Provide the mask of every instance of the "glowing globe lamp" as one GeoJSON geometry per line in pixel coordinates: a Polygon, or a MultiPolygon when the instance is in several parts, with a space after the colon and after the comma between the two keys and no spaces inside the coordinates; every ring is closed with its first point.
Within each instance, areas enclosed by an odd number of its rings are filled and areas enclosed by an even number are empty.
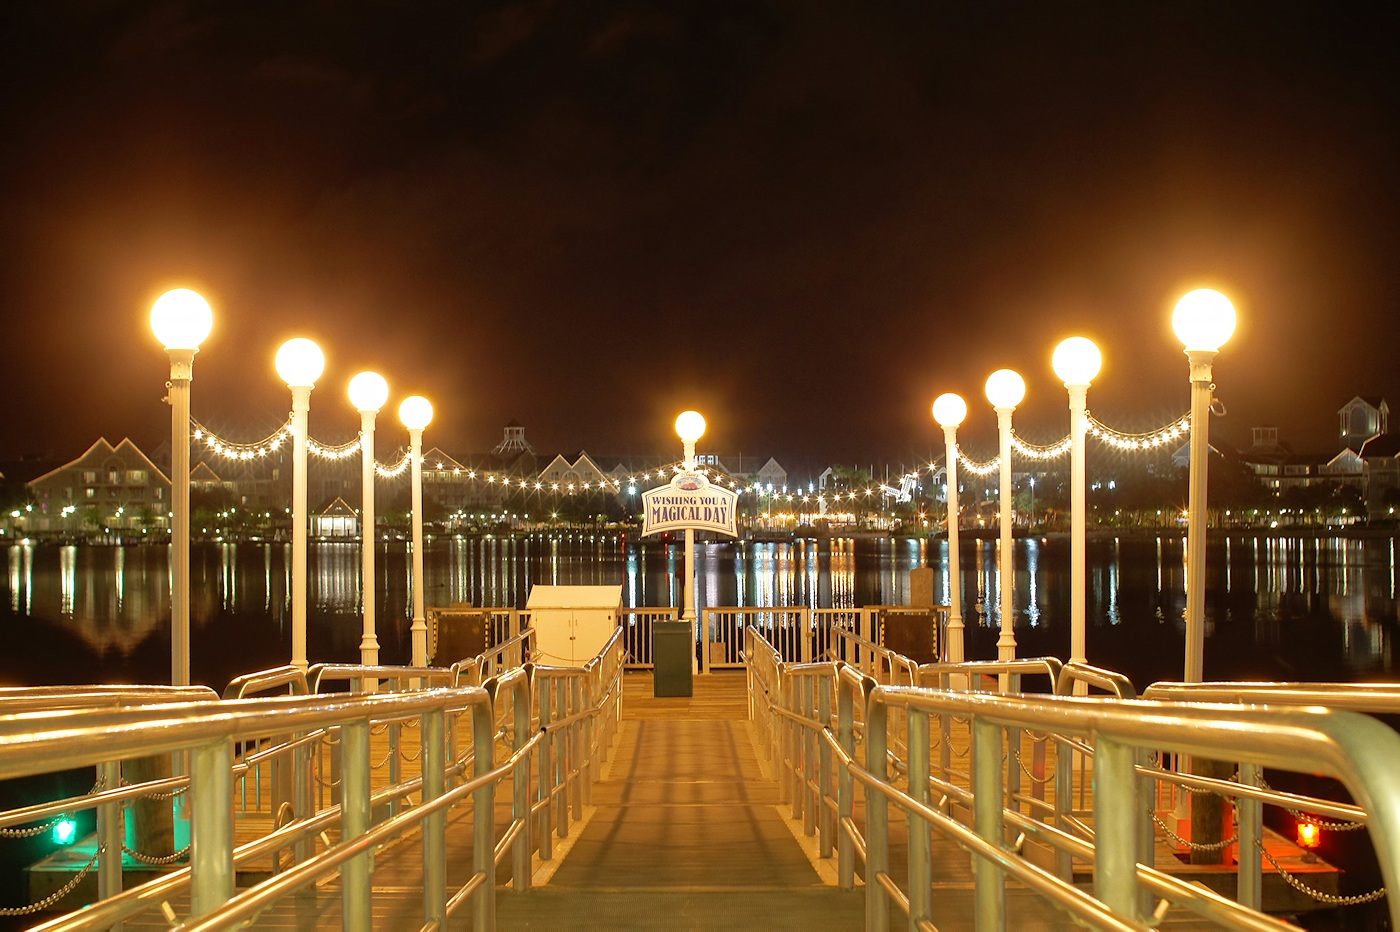
{"type": "Polygon", "coordinates": [[[1297,843],[1300,848],[1309,850],[1317,848],[1320,842],[1320,828],[1317,824],[1307,821],[1298,821],[1297,826],[1297,843]]]}
{"type": "Polygon", "coordinates": [[[294,338],[284,343],[277,352],[275,361],[276,369],[279,375],[289,387],[314,387],[315,382],[324,371],[325,359],[323,352],[314,341],[304,338],[294,338]]]}
{"type": "Polygon", "coordinates": [[[932,407],[932,416],[941,427],[957,427],[964,421],[967,413],[967,406],[965,400],[959,395],[955,393],[944,393],[936,398],[932,407]]]}
{"type": "Polygon", "coordinates": [[[181,288],[165,292],[152,306],[150,321],[153,332],[166,349],[196,350],[212,330],[212,311],[206,300],[193,290],[181,288]]]}
{"type": "Polygon", "coordinates": [[[1085,337],[1070,337],[1058,344],[1053,353],[1052,366],[1057,376],[1067,385],[1089,385],[1099,372],[1102,365],[1102,355],[1095,343],[1085,337]]]}
{"type": "Polygon", "coordinates": [[[366,371],[358,374],[351,379],[348,388],[348,395],[356,410],[362,412],[376,412],[381,409],[388,399],[389,389],[387,381],[376,372],[366,371]]]}
{"type": "Polygon", "coordinates": [[[1025,382],[1018,373],[1010,369],[1000,369],[990,375],[985,386],[986,397],[995,408],[1013,409],[1025,398],[1025,382]]]}
{"type": "Polygon", "coordinates": [[[67,817],[62,817],[54,824],[51,833],[51,838],[54,844],[60,846],[70,846],[77,840],[77,824],[74,819],[67,817]]]}
{"type": "Polygon", "coordinates": [[[1197,289],[1183,296],[1177,304],[1173,313],[1173,329],[1187,351],[1199,351],[1216,352],[1232,335],[1236,326],[1236,311],[1227,297],[1219,292],[1211,289],[1197,289]]]}
{"type": "Polygon", "coordinates": [[[422,430],[431,422],[433,415],[433,406],[425,397],[415,395],[404,399],[399,408],[399,417],[404,426],[410,430],[422,430]]]}
{"type": "Polygon", "coordinates": [[[692,410],[688,410],[679,415],[675,423],[675,429],[678,436],[686,443],[694,443],[703,435],[706,429],[706,421],[700,413],[692,410]]]}

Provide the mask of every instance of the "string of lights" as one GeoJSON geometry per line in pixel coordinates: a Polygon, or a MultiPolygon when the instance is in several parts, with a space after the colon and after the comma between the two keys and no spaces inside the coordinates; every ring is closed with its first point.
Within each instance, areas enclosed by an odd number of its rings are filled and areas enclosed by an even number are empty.
{"type": "Polygon", "coordinates": [[[1036,460],[1045,460],[1054,459],[1069,453],[1071,448],[1071,437],[1067,435],[1063,438],[1048,445],[1039,445],[1028,443],[1022,439],[1013,431],[1010,438],[1012,447],[1023,456],[1036,460]]]}
{"type": "Polygon", "coordinates": [[[1107,444],[1121,450],[1144,450],[1156,448],[1188,434],[1191,420],[1189,414],[1184,415],[1165,426],[1145,433],[1125,433],[1111,428],[1099,421],[1090,413],[1086,412],[1087,430],[1090,435],[1107,444]]]}
{"type": "MultiPolygon", "coordinates": [[[[521,477],[502,472],[483,472],[463,467],[445,468],[440,462],[424,470],[428,476],[449,474],[505,490],[567,496],[599,492],[636,494],[639,488],[666,481],[686,467],[680,460],[626,478],[606,477],[578,482],[547,481],[536,477],[521,477]]],[[[866,487],[827,492],[754,482],[748,483],[701,464],[695,470],[716,484],[732,489],[740,495],[778,502],[836,507],[839,503],[890,497],[907,501],[907,491],[922,478],[917,471],[899,477],[890,484],[876,483],[866,487]]],[[[1136,451],[1156,449],[1190,432],[1189,414],[1155,430],[1141,433],[1127,433],[1107,426],[1089,414],[1087,418],[1087,434],[1119,450],[1136,451]]],[[[229,442],[192,418],[193,441],[213,453],[235,461],[253,460],[270,455],[292,436],[290,419],[261,440],[249,443],[229,442]]],[[[1031,444],[1012,433],[1012,445],[1019,455],[1034,460],[1052,460],[1069,452],[1071,441],[1068,436],[1047,445],[1031,444]]],[[[359,438],[337,445],[327,445],[308,437],[308,451],[330,461],[343,460],[361,451],[359,438]]],[[[959,469],[979,477],[990,475],[1000,468],[1000,456],[981,462],[970,458],[958,447],[959,469]]],[[[403,475],[411,463],[411,455],[407,448],[393,464],[375,462],[376,474],[389,480],[403,475]]],[[[930,463],[929,473],[936,474],[940,466],[930,463]]]]}

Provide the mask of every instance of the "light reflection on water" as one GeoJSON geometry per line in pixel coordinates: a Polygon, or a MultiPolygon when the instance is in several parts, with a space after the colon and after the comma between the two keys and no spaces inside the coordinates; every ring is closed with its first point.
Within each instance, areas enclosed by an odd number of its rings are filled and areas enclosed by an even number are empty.
{"type": "MultiPolygon", "coordinates": [[[[1396,614],[1396,540],[1270,537],[1212,540],[1207,563],[1207,674],[1316,680],[1387,672],[1396,614]]],[[[121,669],[154,681],[168,668],[169,584],[166,546],[82,547],[14,544],[6,548],[8,597],[0,600],[12,649],[0,670],[6,681],[79,682],[47,669],[53,652],[69,651],[76,676],[121,669]]],[[[627,606],[678,605],[683,584],[682,547],[677,543],[575,533],[571,535],[435,540],[425,550],[426,603],[522,607],[534,584],[620,585],[627,606]]],[[[696,599],[700,605],[835,607],[908,603],[910,568],[930,564],[939,600],[946,602],[951,591],[946,541],[867,539],[700,544],[696,552],[696,599]]],[[[1088,654],[1091,662],[1120,669],[1178,670],[1183,633],[1185,541],[1174,537],[1090,540],[1087,577],[1088,654]]],[[[289,633],[290,546],[282,543],[197,544],[192,558],[191,607],[195,667],[223,664],[236,672],[282,662],[289,633]]],[[[1069,542],[1031,539],[1015,542],[1018,655],[1067,653],[1069,542]]],[[[362,564],[357,543],[314,543],[308,563],[309,642],[313,659],[357,660],[362,564]]],[[[994,656],[1001,588],[997,540],[968,539],[961,555],[963,598],[969,657],[994,656]]],[[[411,558],[402,544],[381,544],[376,566],[381,652],[384,662],[406,661],[411,610],[411,558]]]]}

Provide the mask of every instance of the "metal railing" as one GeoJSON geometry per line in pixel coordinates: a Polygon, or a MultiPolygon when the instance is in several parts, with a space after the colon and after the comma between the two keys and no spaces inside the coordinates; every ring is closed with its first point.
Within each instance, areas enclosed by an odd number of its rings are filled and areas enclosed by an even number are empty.
{"type": "MultiPolygon", "coordinates": [[[[188,786],[192,853],[188,865],[121,893],[121,803],[150,791],[150,785],[97,792],[76,802],[109,809],[117,845],[101,845],[93,861],[115,866],[117,886],[103,885],[98,903],[41,926],[45,930],[105,928],[189,894],[190,912],[181,929],[225,928],[249,921],[290,894],[341,871],[346,928],[369,928],[371,886],[369,852],[415,828],[423,831],[424,928],[438,928],[469,902],[475,927],[490,928],[494,920],[495,866],[510,858],[516,889],[528,889],[532,857],[549,858],[554,840],[567,834],[617,733],[622,701],[623,639],[619,629],[598,656],[581,668],[511,668],[487,677],[480,686],[419,688],[401,692],[314,694],[294,667],[241,676],[227,692],[248,697],[274,690],[293,694],[218,700],[210,689],[180,693],[177,698],[202,700],[129,708],[77,708],[71,689],[61,699],[71,707],[59,712],[0,714],[0,779],[91,765],[107,769],[126,757],[160,755],[188,757],[188,774],[159,785],[188,786]],[[233,825],[266,806],[234,806],[251,775],[275,761],[282,770],[283,797],[268,832],[235,848],[233,825]],[[371,792],[370,738],[379,731],[418,730],[417,767],[371,792]],[[450,808],[468,802],[484,818],[474,818],[471,877],[455,891],[446,891],[444,826],[450,808]],[[274,858],[274,875],[245,890],[234,888],[237,867],[270,856],[274,858]],[[502,781],[510,788],[512,818],[497,837],[493,822],[494,793],[502,781]],[[322,757],[336,761],[331,805],[311,793],[322,757]],[[459,718],[466,752],[459,754],[453,732],[459,718]],[[278,854],[290,849],[294,856],[286,867],[278,854]]],[[[322,665],[312,668],[312,681],[417,685],[462,671],[322,665]]],[[[41,811],[6,813],[9,822],[32,821],[41,811]]],[[[46,804],[45,810],[73,811],[74,800],[46,804]]],[[[104,706],[115,704],[110,690],[98,696],[104,706]]],[[[256,787],[254,800],[272,795],[265,786],[256,787]]]]}
{"type": "MultiPolygon", "coordinates": [[[[1365,813],[1387,886],[1400,868],[1400,777],[1395,768],[1400,738],[1382,723],[1355,712],[1242,706],[1237,708],[1102,697],[1008,695],[880,685],[847,663],[784,664],[771,644],[767,651],[751,639],[745,651],[753,677],[773,703],[754,717],[782,769],[781,783],[807,833],[817,835],[822,856],[834,851],[841,886],[852,889],[859,869],[866,879],[867,928],[887,928],[891,906],[908,915],[911,928],[931,928],[936,919],[929,848],[934,831],[973,853],[978,927],[1005,928],[1007,878],[1021,882],[1079,921],[1098,928],[1145,929],[1172,907],[1181,907],[1227,928],[1270,929],[1293,928],[1258,911],[1256,904],[1238,903],[1152,867],[1152,781],[1162,778],[1150,757],[1159,751],[1289,770],[1305,760],[1307,769],[1340,779],[1365,813]],[[1019,770],[1009,753],[1010,735],[1047,735],[1086,761],[1093,786],[1091,839],[1056,822],[1052,803],[1027,812],[1010,781],[1019,770]],[[934,742],[948,719],[968,722],[971,764],[965,780],[949,780],[936,759],[934,742]],[[890,875],[890,806],[902,810],[909,825],[908,877],[890,875]],[[1080,890],[1058,868],[1072,859],[1092,866],[1092,888],[1080,890]],[[905,718],[903,760],[907,778],[891,771],[897,712],[905,718]],[[1029,840],[1065,855],[1044,866],[1018,853],[1029,840]],[[864,798],[864,822],[857,820],[856,794],[864,798]]],[[[1039,665],[1062,691],[1081,681],[1115,693],[1127,682],[1107,671],[1039,665]]],[[[1260,796],[1267,790],[1235,786],[1237,794],[1260,796]]],[[[928,674],[940,678],[954,671],[939,669],[928,674]]],[[[977,673],[1001,674],[985,665],[977,673]]]]}
{"type": "Polygon", "coordinates": [[[889,614],[934,614],[939,628],[936,642],[943,645],[948,613],[948,606],[921,607],[872,605],[859,608],[817,609],[804,606],[762,607],[717,606],[702,609],[700,618],[701,666],[704,671],[745,666],[742,654],[747,628],[758,629],[787,663],[805,663],[829,656],[833,650],[852,651],[854,656],[841,658],[863,664],[865,647],[882,645],[881,620],[889,614]]]}

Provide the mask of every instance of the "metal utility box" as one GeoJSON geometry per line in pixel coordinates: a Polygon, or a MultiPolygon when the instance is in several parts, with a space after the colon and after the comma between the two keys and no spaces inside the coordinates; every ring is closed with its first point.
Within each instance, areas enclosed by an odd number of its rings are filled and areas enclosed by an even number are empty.
{"type": "Polygon", "coordinates": [[[695,641],[694,630],[690,621],[658,621],[653,622],[652,653],[654,669],[654,697],[689,697],[693,695],[693,664],[695,657],[695,641]]]}
{"type": "Polygon", "coordinates": [[[579,667],[591,660],[600,652],[618,626],[622,600],[622,586],[537,586],[532,588],[527,603],[531,626],[535,632],[533,662],[546,665],[579,667]]]}
{"type": "Polygon", "coordinates": [[[886,612],[882,614],[880,642],[883,646],[920,664],[937,662],[939,658],[938,631],[938,620],[933,612],[886,612]]]}
{"type": "Polygon", "coordinates": [[[488,643],[489,614],[484,610],[454,607],[428,610],[429,642],[429,662],[439,666],[449,666],[455,662],[477,657],[486,651],[488,643]]]}

